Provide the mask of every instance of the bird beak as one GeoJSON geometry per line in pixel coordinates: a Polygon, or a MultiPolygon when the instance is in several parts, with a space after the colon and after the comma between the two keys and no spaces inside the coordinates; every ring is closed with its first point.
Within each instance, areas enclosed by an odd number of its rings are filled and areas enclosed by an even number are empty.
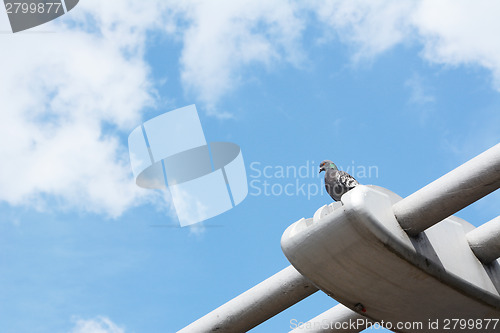
{"type": "Polygon", "coordinates": [[[323,168],[320,168],[319,171],[320,174],[323,170],[324,172],[323,168]]]}

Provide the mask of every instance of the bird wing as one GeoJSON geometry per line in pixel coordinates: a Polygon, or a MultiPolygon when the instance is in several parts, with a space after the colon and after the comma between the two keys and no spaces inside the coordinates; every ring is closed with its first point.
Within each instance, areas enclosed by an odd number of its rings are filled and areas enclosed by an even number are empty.
{"type": "Polygon", "coordinates": [[[338,175],[340,183],[344,185],[349,189],[351,189],[353,188],[357,185],[359,185],[359,182],[352,176],[351,175],[344,171],[338,171],[338,175]]]}

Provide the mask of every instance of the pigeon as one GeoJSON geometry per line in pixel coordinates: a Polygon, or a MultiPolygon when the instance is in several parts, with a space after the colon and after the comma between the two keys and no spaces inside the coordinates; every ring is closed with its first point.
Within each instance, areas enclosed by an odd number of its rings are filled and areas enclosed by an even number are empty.
{"type": "Polygon", "coordinates": [[[343,194],[344,194],[355,187],[359,184],[357,180],[346,172],[339,170],[333,162],[329,160],[326,160],[322,162],[321,161],[319,173],[325,170],[325,187],[327,191],[334,201],[340,201],[343,194]]]}

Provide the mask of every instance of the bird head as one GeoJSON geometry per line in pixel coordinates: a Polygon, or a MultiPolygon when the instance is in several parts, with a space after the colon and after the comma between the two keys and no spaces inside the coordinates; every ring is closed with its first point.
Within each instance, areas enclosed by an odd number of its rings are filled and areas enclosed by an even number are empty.
{"type": "Polygon", "coordinates": [[[337,167],[332,161],[328,160],[324,160],[324,161],[320,163],[320,167],[319,172],[320,173],[329,169],[339,170],[338,169],[337,167]]]}

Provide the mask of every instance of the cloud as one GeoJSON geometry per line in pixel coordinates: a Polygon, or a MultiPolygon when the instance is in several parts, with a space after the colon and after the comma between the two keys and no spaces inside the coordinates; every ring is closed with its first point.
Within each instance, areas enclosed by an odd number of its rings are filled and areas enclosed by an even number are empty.
{"type": "Polygon", "coordinates": [[[500,41],[494,33],[500,28],[495,9],[500,10],[500,3],[484,0],[471,3],[467,1],[395,1],[345,0],[315,1],[304,4],[284,0],[272,2],[260,1],[226,1],[214,3],[191,0],[167,6],[178,28],[169,30],[175,32],[182,44],[181,67],[181,76],[185,91],[191,92],[216,115],[223,116],[228,114],[217,114],[217,102],[253,75],[249,72],[256,64],[270,69],[281,63],[301,68],[306,63],[307,55],[303,41],[309,24],[317,27],[320,33],[312,38],[325,41],[337,38],[341,42],[351,47],[353,63],[370,61],[399,45],[421,46],[421,58],[431,63],[448,66],[480,66],[492,72],[495,89],[500,89],[500,41]]]}
{"type": "Polygon", "coordinates": [[[284,62],[296,65],[301,62],[302,55],[299,45],[304,23],[297,14],[298,7],[291,1],[285,0],[272,1],[258,0],[250,0],[236,1],[227,0],[218,2],[196,1],[184,1],[179,3],[179,12],[189,24],[182,32],[183,49],[180,61],[182,67],[181,72],[182,81],[186,89],[194,93],[215,114],[223,117],[229,115],[216,113],[216,105],[222,96],[232,91],[234,87],[244,82],[243,73],[245,69],[250,69],[251,65],[258,64],[268,68],[275,64],[284,62]]]}
{"type": "Polygon", "coordinates": [[[416,109],[419,120],[422,125],[427,125],[433,110],[433,105],[436,100],[434,96],[431,92],[432,88],[428,82],[421,75],[414,71],[413,75],[404,82],[404,86],[408,89],[410,94],[408,102],[411,105],[416,109]]]}
{"type": "MultiPolygon", "coordinates": [[[[113,217],[118,216],[125,210],[149,196],[134,185],[126,150],[119,137],[129,132],[140,120],[142,110],[155,104],[153,85],[149,76],[149,67],[142,57],[144,36],[139,33],[125,40],[115,40],[114,31],[140,31],[127,21],[127,17],[107,23],[94,15],[88,26],[71,25],[66,21],[41,26],[33,32],[2,36],[3,51],[0,55],[0,98],[2,105],[0,112],[0,155],[3,161],[0,176],[0,200],[15,206],[35,206],[41,210],[56,202],[58,207],[101,213],[113,217]],[[37,33],[42,29],[54,33],[37,33]]],[[[4,29],[8,25],[5,13],[0,18],[0,26],[4,29]]],[[[86,11],[87,6],[82,4],[79,8],[83,16],[93,14],[86,11]]]]}
{"type": "MultiPolygon", "coordinates": [[[[303,42],[309,23],[323,33],[312,38],[335,38],[351,47],[353,62],[371,60],[398,45],[420,45],[422,58],[431,63],[447,66],[472,66],[484,68],[491,72],[495,89],[500,90],[500,41],[494,33],[500,29],[500,23],[495,14],[500,8],[500,4],[494,1],[386,1],[350,0],[317,1],[302,4],[289,0],[270,1],[256,0],[207,2],[198,0],[178,1],[149,0],[141,2],[126,0],[118,2],[87,0],[63,17],[25,33],[1,35],[3,51],[0,55],[0,101],[0,155],[3,161],[0,176],[0,200],[16,206],[35,206],[41,210],[50,207],[84,210],[116,217],[129,208],[151,198],[154,192],[143,191],[133,184],[126,148],[122,140],[140,120],[145,109],[156,106],[155,83],[151,77],[151,69],[145,58],[150,31],[172,37],[181,48],[179,75],[184,88],[212,114],[221,117],[232,116],[220,111],[217,106],[224,97],[253,77],[252,70],[259,67],[271,70],[282,65],[302,68],[308,56],[303,42]],[[48,30],[54,33],[35,33],[48,30]]],[[[433,98],[419,83],[411,80],[406,83],[412,91],[412,100],[427,103],[433,98]]],[[[0,29],[9,31],[6,13],[0,10],[0,29]]]]}
{"type": "Polygon", "coordinates": [[[500,22],[496,14],[500,9],[500,3],[489,0],[482,0],[473,2],[461,0],[451,0],[435,1],[431,0],[411,1],[403,1],[385,0],[381,1],[357,0],[315,1],[310,7],[320,21],[327,27],[331,34],[353,48],[353,61],[370,60],[398,45],[422,45],[421,57],[428,62],[447,66],[477,66],[485,68],[491,72],[495,89],[500,90],[500,41],[496,33],[500,28],[500,22]]]}
{"type": "Polygon", "coordinates": [[[409,88],[410,92],[410,97],[409,102],[413,104],[422,105],[428,104],[435,101],[435,97],[429,92],[429,88],[424,81],[424,80],[418,73],[414,73],[413,76],[405,81],[405,86],[409,88]]]}
{"type": "Polygon", "coordinates": [[[139,2],[131,0],[122,0],[118,2],[93,0],[87,0],[79,3],[78,10],[74,10],[64,17],[63,23],[76,30],[82,30],[97,35],[103,39],[114,48],[118,48],[126,51],[135,56],[142,55],[145,50],[147,38],[147,32],[155,30],[172,32],[174,28],[171,24],[174,20],[169,16],[173,15],[168,1],[154,0],[146,0],[139,2]]]}
{"type": "Polygon", "coordinates": [[[84,320],[85,319],[77,319],[75,326],[69,333],[124,333],[125,329],[120,327],[114,323],[107,317],[95,317],[97,318],[84,320]]]}
{"type": "MultiPolygon", "coordinates": [[[[14,206],[28,206],[40,209],[76,209],[117,217],[127,209],[146,200],[153,192],[142,191],[133,184],[126,148],[122,138],[140,121],[143,110],[154,105],[156,93],[150,74],[151,69],[144,58],[148,32],[155,31],[183,38],[180,75],[187,90],[192,90],[217,116],[228,116],[214,110],[216,103],[239,81],[241,68],[254,63],[262,63],[268,66],[277,61],[297,62],[300,55],[294,51],[294,44],[302,26],[295,18],[291,4],[285,0],[270,4],[264,1],[247,1],[235,4],[230,0],[216,6],[196,1],[182,3],[152,0],[140,3],[130,0],[115,2],[89,0],[82,3],[68,15],[32,30],[28,33],[2,36],[4,52],[0,55],[0,98],[3,102],[0,114],[0,154],[5,162],[0,175],[0,199],[14,206]],[[45,31],[54,33],[35,33],[45,31]]],[[[1,30],[8,30],[8,19],[3,11],[0,16],[1,30]]]]}
{"type": "Polygon", "coordinates": [[[355,62],[372,58],[402,42],[410,35],[411,29],[407,21],[416,5],[416,1],[400,1],[384,0],[380,1],[360,0],[335,0],[331,1],[313,1],[309,8],[316,16],[319,21],[331,32],[333,36],[339,38],[341,42],[354,46],[353,58],[355,62]]]}
{"type": "Polygon", "coordinates": [[[495,1],[483,0],[471,2],[467,1],[430,1],[426,0],[421,2],[413,17],[413,22],[424,48],[422,53],[423,57],[429,61],[440,64],[456,66],[461,65],[478,65],[492,71],[495,89],[500,90],[500,41],[496,32],[500,29],[500,22],[497,14],[500,9],[500,3],[495,1]]]}

